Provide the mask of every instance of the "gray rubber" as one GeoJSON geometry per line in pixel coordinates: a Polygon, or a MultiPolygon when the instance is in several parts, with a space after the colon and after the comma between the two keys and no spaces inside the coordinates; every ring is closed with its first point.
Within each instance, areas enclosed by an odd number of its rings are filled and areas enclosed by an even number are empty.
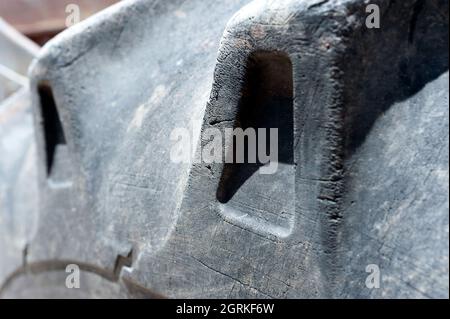
{"type": "MultiPolygon", "coordinates": [[[[157,1],[125,1],[63,32],[43,48],[30,73],[35,142],[30,133],[12,168],[0,161],[0,185],[5,187],[0,202],[0,297],[70,297],[287,298],[448,298],[449,181],[448,168],[448,0],[373,0],[381,9],[381,29],[366,28],[366,0],[305,1],[297,0],[157,1]],[[199,121],[203,124],[192,132],[192,140],[198,151],[209,141],[199,134],[209,128],[278,127],[280,132],[280,168],[275,175],[257,175],[260,165],[177,163],[170,161],[171,131],[199,121]],[[66,265],[74,263],[82,269],[80,289],[66,289],[66,265]],[[380,288],[371,290],[366,284],[370,264],[378,266],[381,276],[380,288]]],[[[0,134],[0,141],[7,143],[8,135],[0,134]]],[[[22,118],[27,124],[31,117],[27,112],[22,118]]]]}

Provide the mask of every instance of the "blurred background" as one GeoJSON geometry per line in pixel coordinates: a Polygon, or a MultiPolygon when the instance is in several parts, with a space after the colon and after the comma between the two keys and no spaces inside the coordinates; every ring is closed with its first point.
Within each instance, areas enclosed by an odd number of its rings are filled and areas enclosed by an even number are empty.
{"type": "Polygon", "coordinates": [[[82,20],[99,11],[119,1],[117,0],[0,0],[0,17],[21,33],[41,45],[66,28],[66,21],[67,17],[70,13],[68,9],[70,5],[77,5],[80,9],[80,15],[82,20]]]}
{"type": "Polygon", "coordinates": [[[68,27],[120,1],[118,0],[0,0],[0,107],[16,93],[28,85],[27,70],[32,59],[37,55],[39,48],[56,35],[68,27]]]}

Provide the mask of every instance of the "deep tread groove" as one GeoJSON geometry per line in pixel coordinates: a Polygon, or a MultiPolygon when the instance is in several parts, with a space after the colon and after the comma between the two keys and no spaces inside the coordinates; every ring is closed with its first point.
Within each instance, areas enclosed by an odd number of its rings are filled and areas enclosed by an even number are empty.
{"type": "Polygon", "coordinates": [[[51,87],[47,84],[40,84],[38,88],[44,133],[45,143],[46,162],[47,174],[50,176],[55,159],[56,149],[58,145],[66,145],[66,139],[61,120],[56,105],[51,87]]]}

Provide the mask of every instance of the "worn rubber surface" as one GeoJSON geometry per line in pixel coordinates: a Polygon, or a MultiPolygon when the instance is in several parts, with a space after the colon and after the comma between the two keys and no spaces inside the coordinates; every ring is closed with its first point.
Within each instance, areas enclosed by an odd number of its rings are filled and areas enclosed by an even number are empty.
{"type": "MultiPolygon", "coordinates": [[[[40,297],[321,298],[448,298],[449,181],[448,168],[448,0],[410,1],[376,0],[381,10],[381,29],[366,28],[366,2],[357,0],[311,1],[304,0],[150,1],[124,1],[61,34],[45,46],[31,69],[33,129],[29,110],[20,116],[26,133],[23,148],[14,150],[15,157],[0,157],[0,297],[40,297]],[[281,147],[279,169],[275,175],[257,175],[260,166],[183,163],[170,161],[171,133],[175,128],[192,127],[192,142],[198,150],[208,142],[199,135],[208,128],[252,127],[279,127],[281,147]],[[65,267],[73,262],[82,268],[81,289],[65,288],[65,267]],[[367,265],[378,265],[382,277],[380,289],[366,288],[367,265]]],[[[0,148],[12,140],[6,125],[18,126],[10,121],[0,122],[0,148]]]]}

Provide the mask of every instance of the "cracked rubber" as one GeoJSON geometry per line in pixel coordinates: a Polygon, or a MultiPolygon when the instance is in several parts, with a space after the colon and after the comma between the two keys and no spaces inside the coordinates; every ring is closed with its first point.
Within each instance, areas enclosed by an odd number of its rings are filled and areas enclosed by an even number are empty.
{"type": "Polygon", "coordinates": [[[7,158],[0,156],[0,297],[135,298],[448,298],[449,119],[448,96],[448,0],[374,0],[381,12],[381,29],[366,28],[366,1],[352,0],[309,1],[303,0],[152,1],[136,0],[122,2],[63,32],[44,47],[31,69],[31,103],[13,116],[0,108],[0,148],[14,138],[14,128],[20,129],[25,142],[7,158]],[[210,128],[224,129],[256,125],[279,128],[282,146],[279,169],[275,175],[258,175],[259,165],[248,166],[170,162],[171,132],[177,128],[190,128],[197,156],[208,141],[199,134],[210,128]],[[66,289],[67,264],[78,264],[81,270],[80,289],[66,289]],[[376,264],[381,272],[380,289],[368,289],[366,266],[376,264]]]}

